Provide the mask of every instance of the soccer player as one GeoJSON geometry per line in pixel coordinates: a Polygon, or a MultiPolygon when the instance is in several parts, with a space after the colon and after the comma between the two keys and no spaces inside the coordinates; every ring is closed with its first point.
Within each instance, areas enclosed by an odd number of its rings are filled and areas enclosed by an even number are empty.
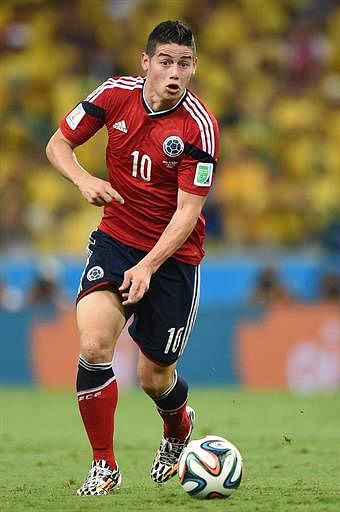
{"type": "Polygon", "coordinates": [[[154,402],[163,422],[163,435],[151,469],[151,478],[157,483],[164,483],[176,474],[179,455],[188,442],[194,422],[194,410],[187,406],[188,384],[176,372],[176,362],[183,352],[195,321],[199,299],[199,265],[203,256],[204,222],[201,211],[212,182],[217,157],[219,134],[216,120],[199,98],[186,88],[195,71],[197,61],[194,37],[190,29],[178,21],[165,21],[156,26],[149,37],[140,62],[146,76],[119,76],[108,79],[75,107],[61,122],[60,127],[51,138],[46,149],[49,160],[60,173],[74,183],[88,202],[104,209],[100,225],[89,237],[88,258],[81,280],[77,300],[77,320],[80,336],[80,353],[77,378],[77,390],[80,413],[93,451],[92,467],[84,483],[76,493],[81,496],[107,494],[121,486],[121,476],[113,450],[114,414],[118,397],[117,385],[112,365],[115,344],[127,320],[133,315],[129,331],[139,348],[137,371],[141,386],[154,402]],[[105,125],[108,133],[107,155],[108,181],[93,176],[81,166],[74,153],[74,147],[84,143],[105,125]]]}

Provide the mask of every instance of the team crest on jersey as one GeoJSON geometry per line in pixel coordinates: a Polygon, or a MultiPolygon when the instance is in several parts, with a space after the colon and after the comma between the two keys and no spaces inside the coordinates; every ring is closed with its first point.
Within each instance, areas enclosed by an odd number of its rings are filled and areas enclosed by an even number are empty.
{"type": "Polygon", "coordinates": [[[104,275],[104,271],[102,267],[98,266],[94,266],[88,270],[86,277],[87,277],[88,281],[92,281],[97,280],[103,277],[104,275]]]}
{"type": "Polygon", "coordinates": [[[184,149],[184,144],[181,138],[177,136],[173,135],[171,135],[164,140],[163,146],[163,150],[166,155],[170,157],[176,157],[180,155],[183,151],[184,149]]]}

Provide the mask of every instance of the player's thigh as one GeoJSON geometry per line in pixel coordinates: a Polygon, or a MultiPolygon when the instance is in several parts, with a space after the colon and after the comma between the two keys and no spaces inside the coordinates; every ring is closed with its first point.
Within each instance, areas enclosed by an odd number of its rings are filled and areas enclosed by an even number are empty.
{"type": "Polygon", "coordinates": [[[140,349],[150,360],[162,365],[171,365],[181,356],[188,340],[196,317],[199,300],[199,267],[185,264],[169,259],[153,277],[150,286],[149,292],[140,303],[129,330],[132,337],[139,345],[140,349]]]}
{"type": "Polygon", "coordinates": [[[77,322],[80,335],[81,348],[85,345],[92,343],[106,347],[110,347],[114,348],[116,342],[125,324],[125,317],[123,307],[117,294],[107,289],[94,291],[83,297],[77,304],[77,322]]]}
{"type": "Polygon", "coordinates": [[[78,292],[77,302],[89,293],[105,286],[111,286],[118,294],[118,289],[124,278],[124,272],[133,266],[140,260],[135,253],[135,250],[121,243],[105,233],[97,229],[90,234],[88,248],[88,256],[85,267],[80,280],[80,284],[78,292]]]}

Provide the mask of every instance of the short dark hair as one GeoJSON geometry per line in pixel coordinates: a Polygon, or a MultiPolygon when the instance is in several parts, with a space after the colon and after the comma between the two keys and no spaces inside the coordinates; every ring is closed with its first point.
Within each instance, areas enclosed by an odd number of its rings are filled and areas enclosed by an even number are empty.
{"type": "Polygon", "coordinates": [[[194,54],[196,53],[196,48],[194,36],[190,28],[180,21],[174,21],[168,20],[157,25],[150,34],[147,41],[146,52],[151,58],[155,53],[157,44],[162,44],[173,43],[189,47],[192,49],[194,54]]]}

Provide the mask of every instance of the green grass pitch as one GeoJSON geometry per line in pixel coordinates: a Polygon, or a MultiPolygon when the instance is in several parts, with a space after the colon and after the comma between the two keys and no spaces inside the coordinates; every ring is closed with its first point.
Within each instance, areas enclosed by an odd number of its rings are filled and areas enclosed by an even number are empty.
{"type": "Polygon", "coordinates": [[[123,476],[122,487],[116,494],[100,497],[77,497],[73,494],[89,470],[90,453],[80,419],[73,392],[52,392],[37,390],[0,390],[0,435],[1,443],[0,512],[33,511],[37,512],[84,511],[168,511],[191,512],[196,511],[267,512],[335,512],[340,510],[340,407],[338,394],[296,395],[287,393],[253,392],[240,390],[207,388],[191,390],[190,403],[197,411],[197,420],[192,439],[211,433],[229,438],[240,450],[244,458],[245,472],[240,488],[229,499],[205,501],[191,498],[181,488],[176,477],[162,488],[157,486],[149,479],[149,468],[160,439],[161,422],[150,401],[141,391],[121,392],[116,423],[116,453],[123,476]]]}

